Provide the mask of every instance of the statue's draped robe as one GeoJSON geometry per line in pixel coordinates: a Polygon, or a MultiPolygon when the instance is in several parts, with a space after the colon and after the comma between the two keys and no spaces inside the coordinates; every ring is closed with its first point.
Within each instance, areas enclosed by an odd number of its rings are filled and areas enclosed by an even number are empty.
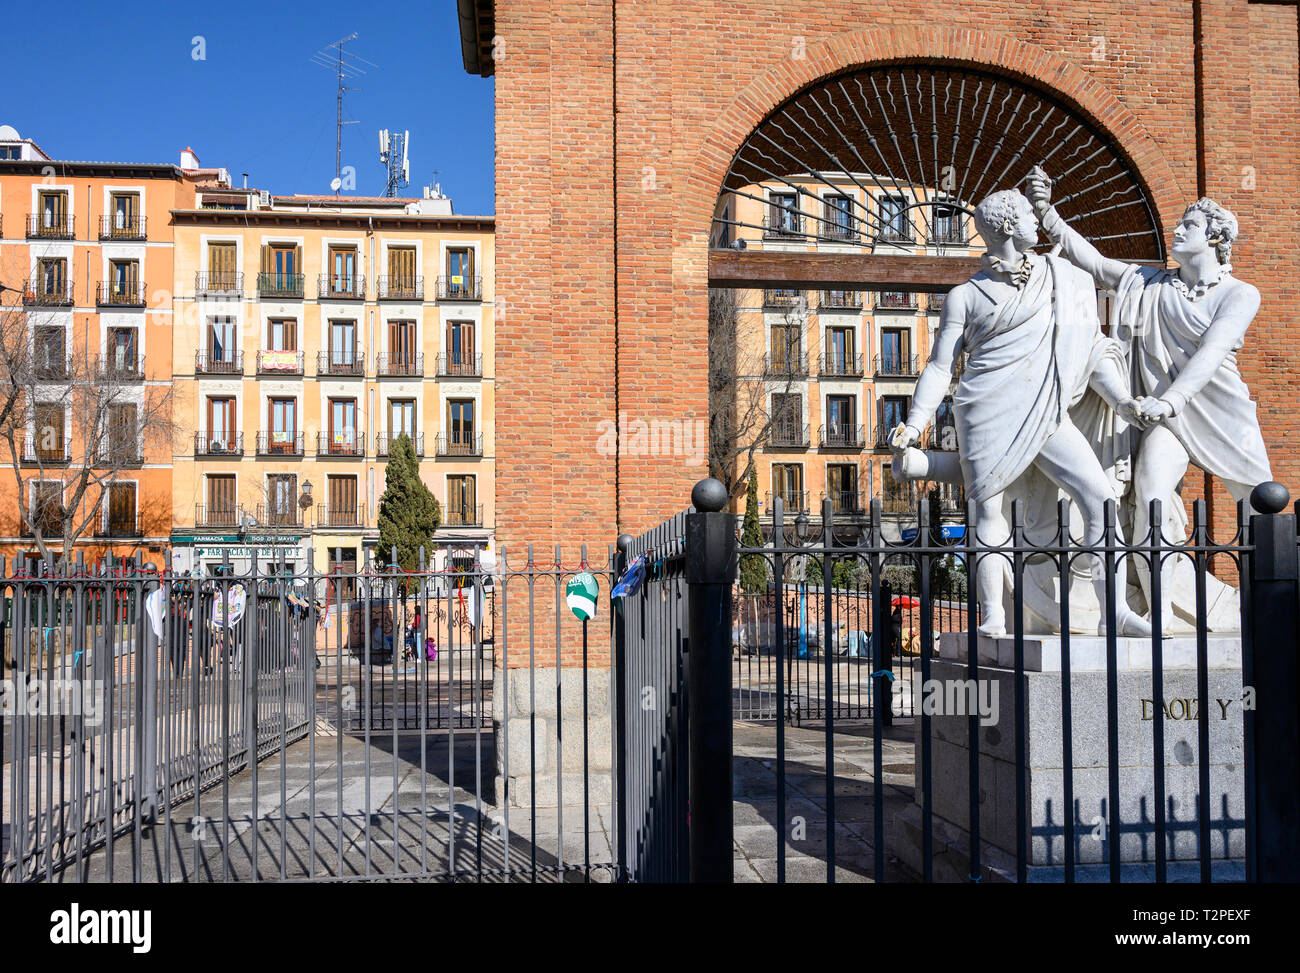
{"type": "MultiPolygon", "coordinates": [[[[1169,389],[1199,347],[1212,321],[1205,302],[1192,302],[1172,283],[1173,273],[1160,268],[1136,267],[1122,279],[1116,292],[1118,320],[1116,336],[1132,348],[1133,394],[1158,397],[1169,389]]],[[[1235,347],[1203,388],[1190,398],[1177,415],[1166,418],[1163,424],[1173,432],[1198,467],[1222,479],[1253,485],[1273,479],[1254,404],[1239,372],[1235,347]]]]}
{"type": "Polygon", "coordinates": [[[1088,424],[1101,419],[1098,396],[1083,404],[1089,378],[1104,356],[1118,357],[1118,348],[1100,333],[1094,286],[1091,277],[1059,258],[1050,256],[1038,262],[1025,286],[1008,294],[1005,289],[993,290],[986,275],[977,275],[969,283],[987,299],[973,304],[965,325],[961,345],[970,356],[952,399],[968,498],[979,502],[1002,493],[1025,474],[1049,438],[1077,404],[1086,407],[1088,424]]]}

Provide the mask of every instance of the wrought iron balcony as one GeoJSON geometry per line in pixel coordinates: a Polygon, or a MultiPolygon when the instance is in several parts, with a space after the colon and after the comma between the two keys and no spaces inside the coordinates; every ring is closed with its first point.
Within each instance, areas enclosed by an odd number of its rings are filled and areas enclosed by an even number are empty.
{"type": "Polygon", "coordinates": [[[808,512],[808,491],[781,490],[767,493],[765,503],[765,512],[768,517],[772,516],[774,509],[774,501],[779,498],[782,502],[784,511],[793,513],[808,512]]]}
{"type": "Polygon", "coordinates": [[[436,440],[436,456],[481,456],[483,452],[483,437],[481,433],[476,435],[454,434],[449,436],[440,432],[436,440]]]}
{"type": "Polygon", "coordinates": [[[863,368],[863,357],[859,354],[855,355],[836,352],[825,352],[819,358],[819,374],[823,377],[862,377],[864,373],[863,368]]]}
{"type": "Polygon", "coordinates": [[[256,451],[258,456],[269,457],[277,456],[292,457],[301,457],[304,453],[304,438],[302,433],[272,430],[257,432],[257,438],[256,451]]]}
{"type": "Polygon", "coordinates": [[[28,214],[27,227],[27,237],[43,239],[75,239],[75,217],[69,214],[56,217],[45,214],[28,214]]]}
{"type": "Polygon", "coordinates": [[[101,381],[123,383],[131,383],[143,381],[143,362],[133,355],[129,357],[124,356],[108,355],[110,356],[98,356],[96,362],[96,375],[101,381]]]}
{"type": "Polygon", "coordinates": [[[304,284],[305,278],[303,274],[267,272],[258,274],[258,293],[260,298],[301,299],[304,295],[304,284]]]}
{"type": "Polygon", "coordinates": [[[259,504],[256,508],[256,518],[259,525],[264,527],[281,528],[301,528],[305,526],[306,512],[295,503],[275,504],[259,504]]]}
{"type": "Polygon", "coordinates": [[[911,515],[915,516],[917,512],[918,495],[914,487],[910,484],[897,484],[891,483],[885,487],[881,501],[882,514],[901,516],[911,515]]]}
{"type": "Polygon", "coordinates": [[[225,271],[227,272],[196,272],[195,277],[195,295],[237,298],[243,295],[243,272],[225,271]]]}
{"type": "Polygon", "coordinates": [[[96,459],[95,465],[100,468],[113,468],[124,469],[143,465],[143,452],[138,438],[133,438],[129,441],[108,441],[101,444],[96,459]]]}
{"type": "Polygon", "coordinates": [[[883,226],[877,235],[879,241],[888,243],[911,244],[915,242],[911,227],[894,224],[883,226]]]}
{"type": "Polygon", "coordinates": [[[195,351],[195,374],[230,375],[243,375],[243,360],[241,351],[236,351],[224,353],[220,356],[215,356],[205,351],[195,351]]]}
{"type": "Polygon", "coordinates": [[[424,375],[424,353],[415,353],[402,355],[380,354],[377,361],[377,375],[384,377],[416,377],[424,375]]]}
{"type": "Polygon", "coordinates": [[[806,448],[809,444],[809,425],[792,421],[776,420],[771,425],[768,437],[768,446],[776,448],[806,448]]]}
{"type": "Polygon", "coordinates": [[[928,242],[934,245],[965,245],[970,241],[963,221],[957,225],[945,226],[940,223],[934,224],[929,235],[928,242]]]}
{"type": "Polygon", "coordinates": [[[393,300],[422,301],[424,296],[424,276],[402,276],[384,275],[377,278],[377,300],[393,300]]]}
{"type": "Polygon", "coordinates": [[[146,285],[142,282],[124,284],[116,281],[102,281],[97,284],[96,293],[96,305],[103,307],[144,307],[146,303],[146,285]]]}
{"type": "Polygon", "coordinates": [[[137,538],[142,536],[139,514],[137,510],[129,519],[100,521],[95,527],[95,536],[102,538],[137,538]]]}
{"type": "Polygon", "coordinates": [[[99,236],[100,240],[120,240],[141,241],[146,239],[146,216],[136,216],[128,217],[116,215],[101,216],[99,236]]]}
{"type": "Polygon", "coordinates": [[[319,274],[318,291],[320,300],[365,300],[365,275],[353,274],[327,274],[319,274]]]}
{"type": "MultiPolygon", "coordinates": [[[[395,434],[381,433],[376,436],[376,456],[385,457],[389,455],[391,446],[401,434],[395,434]]],[[[411,440],[413,449],[417,457],[424,457],[424,433],[417,433],[413,436],[407,435],[411,440]]]]}
{"type": "Polygon", "coordinates": [[[864,425],[857,425],[828,424],[818,428],[821,448],[844,449],[861,449],[865,446],[864,425]]]}
{"type": "Polygon", "coordinates": [[[774,356],[770,354],[764,355],[764,374],[769,378],[805,378],[808,374],[808,365],[805,357],[801,350],[793,350],[785,354],[774,356]]]}
{"type": "Polygon", "coordinates": [[[302,351],[280,350],[259,350],[257,354],[256,367],[257,375],[302,375],[304,371],[304,357],[302,351]]]}
{"type": "Polygon", "coordinates": [[[849,242],[857,240],[860,234],[858,223],[856,219],[850,217],[847,223],[836,221],[833,216],[828,216],[825,220],[817,224],[817,235],[824,240],[832,242],[849,242]]]}
{"type": "Polygon", "coordinates": [[[941,313],[945,302],[946,294],[938,293],[928,295],[928,308],[931,313],[941,313]]]}
{"type": "Polygon", "coordinates": [[[860,310],[863,306],[862,292],[857,291],[835,290],[823,291],[820,295],[819,308],[835,309],[860,310]]]}
{"type": "Polygon", "coordinates": [[[833,513],[845,515],[862,515],[865,511],[867,506],[865,497],[857,490],[832,490],[825,494],[831,501],[833,513]]]}
{"type": "Polygon", "coordinates": [[[911,377],[919,374],[919,357],[914,355],[892,354],[877,354],[874,364],[875,373],[879,376],[892,377],[911,377]]]}
{"type": "Polygon", "coordinates": [[[777,239],[784,238],[789,239],[802,238],[804,231],[804,222],[802,213],[786,210],[780,210],[765,214],[763,222],[763,237],[769,239],[777,239]]]}
{"type": "Polygon", "coordinates": [[[33,358],[32,369],[32,375],[36,381],[59,381],[68,379],[72,373],[73,356],[56,353],[41,354],[39,348],[33,358]]]}
{"type": "Polygon", "coordinates": [[[35,306],[71,306],[74,302],[72,280],[62,279],[51,281],[39,276],[27,281],[23,296],[23,304],[35,306]]]}
{"type": "Polygon", "coordinates": [[[437,300],[467,301],[482,301],[482,276],[462,276],[452,275],[437,277],[437,300]]]}
{"type": "Polygon", "coordinates": [[[917,308],[917,302],[916,295],[911,292],[882,292],[877,293],[875,305],[877,309],[890,309],[913,310],[917,308]]]}
{"type": "Polygon", "coordinates": [[[443,526],[483,526],[483,504],[454,504],[448,503],[445,507],[445,516],[443,526]]]}
{"type": "Polygon", "coordinates": [[[365,526],[365,505],[348,506],[328,504],[319,504],[316,510],[316,525],[317,529],[326,528],[359,527],[365,526]]]}
{"type": "Polygon", "coordinates": [[[766,288],[764,292],[764,308],[773,310],[794,309],[804,306],[805,300],[805,294],[801,290],[785,288],[766,288]]]}
{"type": "Polygon", "coordinates": [[[235,527],[239,526],[244,517],[245,510],[242,506],[231,504],[195,504],[195,526],[216,527],[235,527]]]}
{"type": "Polygon", "coordinates": [[[317,432],[316,453],[318,457],[364,458],[366,454],[365,435],[353,430],[331,432],[317,432]]]}
{"type": "Polygon", "coordinates": [[[243,433],[228,432],[216,434],[195,433],[195,456],[242,456],[244,451],[243,438],[243,433]]]}
{"type": "Polygon", "coordinates": [[[317,375],[352,377],[360,377],[365,375],[364,354],[357,352],[322,351],[318,354],[317,375]]]}
{"type": "Polygon", "coordinates": [[[955,425],[951,420],[946,422],[932,424],[922,438],[919,448],[946,451],[954,451],[958,448],[955,425]]]}
{"type": "Polygon", "coordinates": [[[437,359],[437,375],[442,376],[465,377],[482,377],[482,354],[457,356],[449,356],[445,354],[440,354],[437,359]]]}
{"type": "Polygon", "coordinates": [[[60,442],[47,445],[41,441],[41,437],[29,436],[25,438],[22,456],[22,462],[26,464],[47,465],[63,465],[71,462],[71,443],[66,439],[60,442]]]}

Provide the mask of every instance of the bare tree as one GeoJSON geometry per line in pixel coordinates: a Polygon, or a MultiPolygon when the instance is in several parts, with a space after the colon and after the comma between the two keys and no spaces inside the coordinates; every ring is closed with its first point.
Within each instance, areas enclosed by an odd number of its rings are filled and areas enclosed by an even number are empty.
{"type": "MultiPolygon", "coordinates": [[[[174,438],[171,387],[145,384],[138,342],[124,341],[100,357],[98,335],[88,340],[95,348],[74,347],[74,334],[60,319],[72,316],[54,312],[42,300],[45,295],[28,292],[22,302],[0,304],[0,452],[6,453],[18,494],[20,523],[48,564],[55,562],[51,544],[70,554],[76,542],[106,514],[110,485],[125,470],[139,467],[152,448],[171,450],[174,438]]],[[[135,518],[150,517],[162,512],[144,508],[144,498],[136,493],[135,518]]],[[[170,495],[154,502],[170,511],[170,495]]]]}
{"type": "MultiPolygon", "coordinates": [[[[791,392],[804,372],[788,356],[796,352],[793,346],[783,355],[768,356],[764,332],[766,315],[746,316],[742,310],[751,293],[734,289],[711,289],[709,293],[709,390],[710,421],[709,460],[711,475],[721,481],[734,499],[746,490],[756,453],[769,443],[774,425],[781,417],[774,415],[769,403],[772,395],[791,392]]],[[[806,299],[801,295],[783,306],[780,318],[787,333],[797,333],[797,350],[800,363],[807,365],[809,318],[806,299]]],[[[761,291],[755,299],[764,301],[761,291]]]]}

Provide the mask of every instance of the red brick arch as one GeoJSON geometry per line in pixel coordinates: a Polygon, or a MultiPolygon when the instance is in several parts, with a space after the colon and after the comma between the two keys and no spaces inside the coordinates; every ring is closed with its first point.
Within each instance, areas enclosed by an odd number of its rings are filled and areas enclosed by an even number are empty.
{"type": "Polygon", "coordinates": [[[683,225],[684,243],[704,245],[707,240],[714,206],[732,158],[746,138],[776,107],[806,88],[851,69],[895,63],[947,63],[983,69],[1044,89],[1070,106],[1109,135],[1130,160],[1148,190],[1161,228],[1188,202],[1162,152],[1134,115],[1119,101],[1113,92],[1063,56],[1000,33],[963,28],[895,26],[852,31],[809,46],[803,59],[786,58],[749,84],[720,115],[712,133],[705,141],[689,177],[687,217],[683,225]]]}

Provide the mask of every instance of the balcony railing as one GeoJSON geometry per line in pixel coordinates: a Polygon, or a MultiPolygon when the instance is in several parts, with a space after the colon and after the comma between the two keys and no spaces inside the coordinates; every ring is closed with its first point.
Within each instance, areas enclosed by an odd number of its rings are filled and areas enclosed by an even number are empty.
{"type": "Polygon", "coordinates": [[[258,350],[256,364],[257,375],[302,375],[304,370],[304,357],[302,351],[282,350],[258,350]]]}
{"type": "Polygon", "coordinates": [[[110,355],[108,356],[98,356],[96,360],[96,375],[101,381],[112,382],[139,382],[144,380],[142,359],[133,357],[110,355]]]}
{"type": "Polygon", "coordinates": [[[136,216],[128,217],[115,215],[101,216],[99,236],[101,240],[125,240],[140,241],[146,239],[146,216],[136,216]]]}
{"type": "Polygon", "coordinates": [[[836,291],[821,291],[819,307],[829,309],[839,309],[860,310],[863,306],[862,292],[856,291],[849,291],[840,290],[836,291]]]}
{"type": "Polygon", "coordinates": [[[938,245],[965,245],[968,241],[968,236],[964,225],[945,226],[941,224],[934,224],[928,239],[931,244],[938,245]]]}
{"type": "Polygon", "coordinates": [[[821,238],[830,241],[855,241],[859,236],[858,220],[850,218],[847,223],[835,220],[834,216],[827,216],[826,220],[818,223],[816,233],[821,238]]]}
{"type": "Polygon", "coordinates": [[[919,374],[919,358],[915,355],[892,354],[886,353],[875,356],[874,369],[876,374],[880,376],[895,377],[911,377],[919,374]]]}
{"type": "Polygon", "coordinates": [[[258,274],[258,297],[265,298],[299,299],[304,296],[304,284],[305,278],[303,274],[267,272],[258,274]]]}
{"type": "Polygon", "coordinates": [[[826,495],[831,501],[833,513],[847,515],[861,515],[866,509],[865,499],[858,490],[831,490],[826,495]]]}
{"type": "Polygon", "coordinates": [[[946,451],[954,451],[958,448],[955,424],[951,420],[940,423],[932,424],[922,438],[919,448],[946,451]]]}
{"type": "Polygon", "coordinates": [[[424,372],[424,357],[423,353],[399,355],[379,354],[377,362],[377,375],[387,377],[407,377],[422,376],[424,372]]]}
{"type": "Polygon", "coordinates": [[[770,378],[806,377],[808,373],[808,364],[802,351],[792,351],[784,355],[774,356],[770,354],[764,356],[764,374],[770,378]]]}
{"type": "Polygon", "coordinates": [[[67,214],[60,217],[51,217],[45,214],[28,214],[27,233],[27,238],[54,239],[75,239],[75,220],[74,216],[67,214]]]}
{"type": "Polygon", "coordinates": [[[909,292],[878,292],[875,305],[879,309],[892,309],[913,310],[917,308],[916,294],[909,292]]]}
{"type": "Polygon", "coordinates": [[[877,235],[877,239],[883,242],[909,244],[914,243],[914,237],[910,226],[902,226],[895,224],[883,226],[877,235]]]}
{"type": "Polygon", "coordinates": [[[96,293],[96,305],[103,307],[144,307],[146,303],[146,285],[142,282],[124,284],[114,281],[102,281],[97,284],[96,293]]]}
{"type": "Polygon", "coordinates": [[[768,516],[772,515],[774,508],[774,502],[777,498],[781,499],[785,512],[806,512],[808,508],[808,491],[783,490],[771,492],[766,493],[765,510],[768,516]]]}
{"type": "Polygon", "coordinates": [[[483,437],[481,433],[476,435],[454,434],[450,437],[446,434],[438,434],[436,441],[436,456],[481,456],[483,452],[483,437]]]}
{"type": "Polygon", "coordinates": [[[928,297],[928,308],[931,313],[941,313],[945,302],[946,294],[930,294],[928,297]]]}
{"type": "Polygon", "coordinates": [[[891,440],[895,429],[904,419],[898,418],[893,421],[883,421],[877,424],[873,445],[876,448],[883,449],[892,448],[891,440]]]}
{"type": "MultiPolygon", "coordinates": [[[[381,433],[376,436],[376,455],[382,457],[388,456],[392,444],[399,438],[400,434],[381,433]]],[[[416,457],[424,457],[424,433],[417,433],[413,436],[409,435],[416,457]]]]}
{"type": "Polygon", "coordinates": [[[916,515],[918,496],[914,488],[908,487],[895,486],[885,490],[881,500],[882,513],[889,515],[916,515]]]}
{"type": "Polygon", "coordinates": [[[32,370],[33,377],[38,381],[55,381],[66,380],[72,373],[72,355],[50,354],[41,356],[39,352],[33,361],[32,370]]]}
{"type": "Polygon", "coordinates": [[[195,504],[195,526],[218,527],[238,527],[243,519],[244,507],[230,504],[195,504]]]}
{"type": "Polygon", "coordinates": [[[395,300],[422,301],[424,294],[424,278],[420,276],[400,276],[385,275],[377,277],[377,300],[395,300]]]}
{"type": "Polygon", "coordinates": [[[357,527],[365,526],[365,509],[364,505],[348,506],[325,504],[321,504],[317,506],[316,519],[316,525],[317,529],[324,528],[357,527]]]}
{"type": "Polygon", "coordinates": [[[137,438],[126,442],[120,442],[109,441],[101,444],[96,459],[96,466],[109,469],[116,468],[121,469],[141,466],[143,462],[143,456],[141,444],[137,438]]]}
{"type": "Polygon", "coordinates": [[[346,353],[335,351],[320,351],[318,355],[317,375],[358,377],[365,375],[364,353],[346,353]]]}
{"type": "Polygon", "coordinates": [[[449,276],[439,276],[437,280],[437,300],[480,301],[482,297],[482,276],[465,276],[451,275],[449,276]]]}
{"type": "Polygon", "coordinates": [[[316,452],[318,457],[364,458],[366,446],[364,435],[353,430],[332,433],[324,432],[317,432],[316,452]]]}
{"type": "Polygon", "coordinates": [[[769,431],[769,446],[777,448],[806,448],[809,443],[809,425],[796,422],[778,420],[773,422],[769,431]]]}
{"type": "Polygon", "coordinates": [[[819,359],[819,375],[826,377],[860,377],[864,374],[863,367],[863,358],[861,354],[856,355],[834,352],[828,352],[821,355],[819,359]]]}
{"type": "Polygon", "coordinates": [[[67,279],[50,282],[43,277],[29,279],[24,290],[23,303],[28,305],[43,306],[71,306],[74,302],[72,281],[67,279]]]}
{"type": "Polygon", "coordinates": [[[95,536],[103,538],[134,538],[142,536],[138,511],[128,519],[101,521],[96,525],[95,536]]]}
{"type": "Polygon", "coordinates": [[[304,438],[302,433],[272,430],[257,432],[256,455],[267,457],[274,456],[301,457],[304,453],[304,438]]]}
{"type": "Polygon", "coordinates": [[[265,527],[290,528],[300,528],[305,526],[305,512],[296,503],[291,504],[277,505],[259,504],[256,509],[256,516],[258,524],[265,527]]]}
{"type": "Polygon", "coordinates": [[[864,425],[855,425],[828,424],[819,428],[819,439],[822,448],[851,449],[861,449],[865,446],[864,425]]]}
{"type": "Polygon", "coordinates": [[[480,377],[482,373],[482,354],[457,356],[449,356],[445,354],[440,354],[437,359],[437,375],[442,376],[469,377],[480,377]]]}
{"type": "Polygon", "coordinates": [[[223,272],[196,272],[195,277],[195,291],[197,295],[205,296],[242,297],[243,287],[243,272],[225,271],[223,272]]]}
{"type": "Polygon", "coordinates": [[[805,306],[805,296],[803,291],[785,288],[769,288],[764,290],[764,308],[774,310],[795,309],[805,306]]]}
{"type": "Polygon", "coordinates": [[[228,432],[219,434],[213,434],[195,433],[195,456],[242,456],[244,451],[243,438],[243,433],[228,432]]]}
{"type": "Polygon", "coordinates": [[[241,375],[243,371],[242,351],[227,352],[220,356],[214,356],[211,352],[201,351],[195,351],[195,374],[231,375],[241,375]]]}
{"type": "Polygon", "coordinates": [[[803,217],[801,213],[786,211],[768,212],[764,217],[763,224],[763,236],[768,239],[791,238],[800,238],[803,234],[803,217]]]}
{"type": "Polygon", "coordinates": [[[327,274],[319,274],[318,287],[319,298],[323,300],[363,300],[365,296],[365,275],[353,274],[327,274]]]}
{"type": "Polygon", "coordinates": [[[483,504],[463,504],[455,505],[448,503],[444,509],[445,513],[444,526],[481,526],[483,522],[483,504]]]}
{"type": "Polygon", "coordinates": [[[65,464],[71,462],[71,447],[70,442],[66,440],[50,445],[43,444],[38,437],[25,437],[22,462],[29,464],[65,464]]]}

